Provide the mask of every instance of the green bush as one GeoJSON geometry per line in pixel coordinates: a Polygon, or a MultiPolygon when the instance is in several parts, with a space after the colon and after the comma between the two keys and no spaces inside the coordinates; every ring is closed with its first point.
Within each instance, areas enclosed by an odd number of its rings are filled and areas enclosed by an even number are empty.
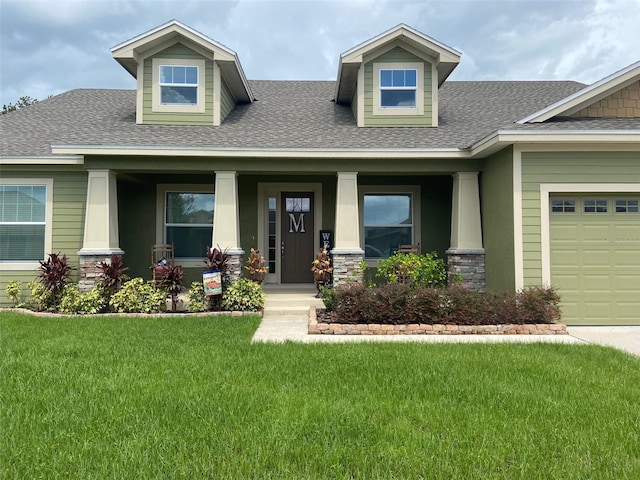
{"type": "Polygon", "coordinates": [[[264,292],[259,284],[245,278],[240,278],[231,283],[228,287],[225,288],[222,297],[222,309],[234,311],[259,311],[264,307],[265,297],[264,292]]]}
{"type": "Polygon", "coordinates": [[[102,312],[105,308],[107,303],[107,299],[105,295],[105,291],[101,286],[97,284],[88,292],[80,292],[77,284],[68,284],[63,288],[59,311],[60,313],[71,314],[94,314],[102,312]]]}
{"type": "Polygon", "coordinates": [[[27,287],[30,291],[31,295],[29,299],[25,302],[25,307],[32,310],[39,311],[57,311],[58,305],[58,297],[55,295],[53,290],[47,288],[37,279],[33,279],[27,283],[27,287]]]}
{"type": "Polygon", "coordinates": [[[338,301],[336,294],[335,289],[329,287],[321,286],[320,289],[320,295],[326,310],[330,312],[335,310],[338,301]]]}
{"type": "Polygon", "coordinates": [[[23,294],[23,286],[21,281],[17,280],[14,280],[7,283],[5,287],[5,291],[7,296],[12,302],[14,307],[19,308],[23,308],[26,304],[23,294]]]}
{"type": "Polygon", "coordinates": [[[423,287],[442,287],[446,286],[447,278],[447,273],[446,266],[443,260],[437,257],[436,252],[424,254],[407,253],[409,254],[397,252],[387,259],[379,260],[377,273],[381,277],[385,279],[390,283],[408,283],[412,288],[423,287]]]}
{"type": "Polygon", "coordinates": [[[159,313],[166,311],[166,292],[156,289],[152,283],[146,281],[146,284],[142,278],[138,277],[125,282],[120,290],[113,295],[110,300],[110,305],[115,312],[120,313],[159,313]]]}
{"type": "Polygon", "coordinates": [[[188,292],[188,310],[191,312],[202,312],[207,310],[208,300],[204,293],[204,287],[202,282],[198,281],[191,282],[191,286],[188,292]]]}

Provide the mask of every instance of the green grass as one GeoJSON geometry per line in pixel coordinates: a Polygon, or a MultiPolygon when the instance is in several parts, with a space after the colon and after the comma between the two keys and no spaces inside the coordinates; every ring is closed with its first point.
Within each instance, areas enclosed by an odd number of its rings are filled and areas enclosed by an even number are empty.
{"type": "Polygon", "coordinates": [[[138,478],[266,478],[311,479],[333,478],[604,479],[640,478],[640,359],[609,348],[547,344],[317,344],[249,344],[259,321],[258,317],[86,318],[46,318],[0,312],[0,478],[138,478]]]}

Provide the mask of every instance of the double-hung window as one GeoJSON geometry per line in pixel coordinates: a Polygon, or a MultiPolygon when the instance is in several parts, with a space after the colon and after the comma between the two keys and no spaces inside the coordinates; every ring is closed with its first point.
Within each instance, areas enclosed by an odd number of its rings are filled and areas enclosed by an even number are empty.
{"type": "Polygon", "coordinates": [[[176,258],[199,258],[204,257],[207,246],[211,247],[214,209],[214,194],[210,192],[184,191],[165,191],[164,232],[164,243],[173,244],[176,258]]]}
{"type": "Polygon", "coordinates": [[[12,184],[10,179],[0,183],[0,262],[10,262],[16,264],[32,263],[44,259],[46,248],[50,248],[50,224],[50,217],[47,207],[48,196],[51,192],[52,186],[51,181],[46,181],[30,184],[16,182],[12,184]]]}
{"type": "Polygon", "coordinates": [[[159,69],[160,77],[159,85],[160,89],[160,103],[163,105],[197,105],[198,101],[198,67],[185,65],[160,65],[159,69]]]}
{"type": "Polygon", "coordinates": [[[181,59],[153,58],[152,63],[152,112],[181,113],[205,113],[205,77],[206,61],[197,59],[181,59]]]}
{"type": "Polygon", "coordinates": [[[417,90],[417,69],[379,69],[380,80],[380,104],[381,108],[415,108],[417,102],[416,98],[417,90]]]}
{"type": "Polygon", "coordinates": [[[401,245],[417,243],[417,220],[418,216],[416,211],[417,189],[410,187],[410,191],[365,191],[361,197],[362,201],[363,235],[365,255],[365,259],[380,259],[390,257],[401,245]]]}
{"type": "Polygon", "coordinates": [[[401,63],[382,62],[373,64],[373,115],[389,115],[393,116],[404,115],[416,116],[424,114],[424,74],[425,64],[420,62],[405,62],[401,63]]]}

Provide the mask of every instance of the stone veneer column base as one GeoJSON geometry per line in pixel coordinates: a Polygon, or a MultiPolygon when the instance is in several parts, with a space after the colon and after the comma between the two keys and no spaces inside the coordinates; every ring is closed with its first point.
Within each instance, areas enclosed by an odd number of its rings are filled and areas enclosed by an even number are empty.
{"type": "Polygon", "coordinates": [[[79,278],[78,287],[81,292],[85,292],[90,291],[98,280],[101,272],[98,266],[101,262],[111,263],[111,257],[114,256],[124,257],[124,251],[120,250],[114,251],[106,251],[102,252],[98,251],[84,252],[80,251],[78,252],[79,260],[79,278]]]}
{"type": "Polygon", "coordinates": [[[351,253],[343,252],[336,252],[334,248],[331,253],[331,256],[334,270],[333,271],[333,288],[348,283],[361,283],[362,279],[361,277],[360,264],[363,260],[363,253],[355,252],[351,253]]]}
{"type": "Polygon", "coordinates": [[[226,277],[226,282],[230,283],[240,278],[241,278],[243,270],[243,260],[244,250],[240,249],[230,249],[227,251],[228,259],[228,267],[226,277]]]}
{"type": "Polygon", "coordinates": [[[461,285],[472,290],[483,292],[486,286],[485,263],[485,254],[483,250],[473,250],[451,249],[445,252],[447,256],[448,284],[452,285],[461,280],[461,285]]]}

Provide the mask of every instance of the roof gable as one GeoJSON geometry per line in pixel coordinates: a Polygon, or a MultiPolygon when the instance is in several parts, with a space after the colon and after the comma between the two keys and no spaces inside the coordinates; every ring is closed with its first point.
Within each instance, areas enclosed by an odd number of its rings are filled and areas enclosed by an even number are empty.
{"type": "Polygon", "coordinates": [[[340,59],[336,86],[335,99],[337,103],[348,103],[351,99],[359,67],[366,59],[376,52],[382,53],[387,50],[396,46],[406,46],[411,51],[433,59],[437,68],[438,76],[438,87],[442,84],[458,64],[460,60],[461,53],[454,49],[404,24],[400,24],[395,27],[364,42],[341,54],[340,59]]]}
{"type": "Polygon", "coordinates": [[[543,122],[557,116],[571,116],[632,85],[640,80],[640,61],[639,61],[595,83],[528,116],[518,121],[519,124],[534,123],[538,123],[543,122]]]}
{"type": "Polygon", "coordinates": [[[115,46],[111,49],[112,57],[125,68],[133,77],[137,78],[138,65],[142,64],[144,59],[176,43],[182,43],[206,57],[215,61],[219,64],[222,74],[238,100],[245,102],[252,102],[254,97],[237,55],[234,51],[214,40],[176,20],[173,20],[115,46]]]}

